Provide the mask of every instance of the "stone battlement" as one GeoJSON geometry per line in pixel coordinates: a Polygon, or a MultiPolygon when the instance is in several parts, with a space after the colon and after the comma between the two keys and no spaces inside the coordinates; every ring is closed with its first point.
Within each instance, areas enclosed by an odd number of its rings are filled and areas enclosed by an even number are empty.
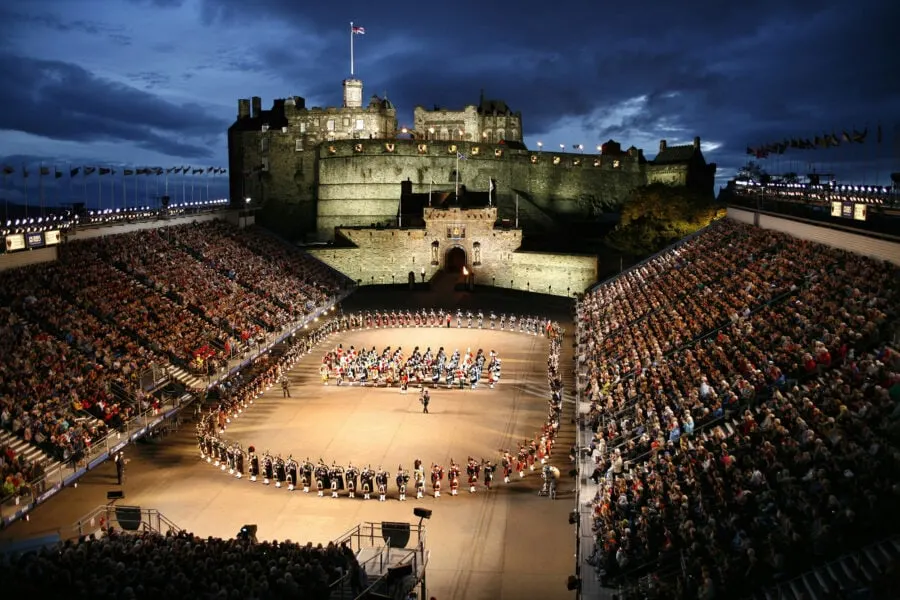
{"type": "MultiPolygon", "coordinates": [[[[375,139],[355,140],[349,139],[322,143],[318,148],[319,159],[377,157],[388,159],[392,157],[419,158],[429,161],[439,159],[456,161],[458,152],[466,156],[465,162],[476,161],[481,163],[502,161],[544,167],[550,166],[565,169],[607,170],[611,171],[622,170],[635,171],[645,162],[641,151],[637,150],[608,155],[542,151],[514,148],[499,144],[435,140],[426,141],[406,139],[375,139]]],[[[467,165],[460,159],[461,169],[467,165]]]]}

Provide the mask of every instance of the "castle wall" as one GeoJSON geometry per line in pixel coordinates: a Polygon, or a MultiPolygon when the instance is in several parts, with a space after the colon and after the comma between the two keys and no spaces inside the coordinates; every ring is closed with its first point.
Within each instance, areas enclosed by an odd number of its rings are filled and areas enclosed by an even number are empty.
{"type": "Polygon", "coordinates": [[[493,207],[478,209],[425,209],[426,228],[340,228],[339,234],[358,247],[310,249],[310,253],[362,285],[401,284],[407,282],[409,273],[413,272],[418,282],[424,273],[426,280],[445,267],[448,253],[455,248],[461,248],[466,254],[467,267],[472,271],[477,285],[486,285],[565,296],[583,291],[597,280],[597,261],[595,256],[567,255],[519,251],[522,240],[522,230],[494,228],[498,210],[493,207]]]}
{"type": "MultiPolygon", "coordinates": [[[[335,141],[319,147],[318,213],[317,228],[320,238],[330,239],[336,226],[368,226],[373,223],[395,223],[400,194],[400,182],[410,179],[414,193],[428,193],[432,179],[434,191],[453,191],[455,186],[456,152],[461,150],[469,159],[459,161],[459,182],[470,191],[487,192],[491,178],[497,183],[494,198],[499,208],[499,217],[513,219],[516,193],[522,194],[542,210],[559,220],[591,218],[616,208],[634,187],[645,184],[645,166],[632,156],[603,157],[595,155],[510,150],[500,145],[439,141],[424,142],[412,140],[335,141]]],[[[522,227],[538,226],[525,221],[522,227]]]]}

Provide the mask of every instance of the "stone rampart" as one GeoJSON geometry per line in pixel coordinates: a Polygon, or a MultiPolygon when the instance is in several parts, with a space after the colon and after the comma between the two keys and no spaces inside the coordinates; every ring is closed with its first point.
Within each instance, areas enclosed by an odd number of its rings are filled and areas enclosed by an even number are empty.
{"type": "MultiPolygon", "coordinates": [[[[458,165],[460,185],[471,191],[487,192],[492,179],[496,186],[494,198],[500,210],[500,218],[514,217],[516,194],[522,194],[543,210],[564,223],[568,219],[586,219],[617,207],[634,187],[644,184],[646,178],[645,167],[636,156],[627,155],[611,156],[514,150],[498,144],[480,144],[465,142],[402,140],[347,140],[322,144],[318,149],[318,231],[320,236],[330,238],[335,226],[367,226],[373,223],[393,223],[396,218],[401,181],[411,180],[414,193],[454,191],[458,165]],[[465,154],[468,159],[456,161],[457,151],[465,154]]],[[[531,224],[526,221],[521,224],[527,229],[531,224]]]]}

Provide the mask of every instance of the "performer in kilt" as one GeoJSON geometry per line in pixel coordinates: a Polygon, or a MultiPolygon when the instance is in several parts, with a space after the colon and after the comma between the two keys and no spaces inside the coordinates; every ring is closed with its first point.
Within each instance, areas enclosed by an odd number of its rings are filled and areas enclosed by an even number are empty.
{"type": "Polygon", "coordinates": [[[235,442],[235,477],[239,479],[243,477],[244,472],[245,468],[245,454],[240,444],[235,442]]]}
{"type": "Polygon", "coordinates": [[[448,479],[452,497],[458,495],[460,473],[460,469],[458,465],[451,459],[448,474],[448,479]]]}
{"type": "Polygon", "coordinates": [[[329,471],[329,476],[331,492],[331,498],[339,498],[339,491],[344,490],[344,471],[343,467],[333,463],[329,471]]]}
{"type": "Polygon", "coordinates": [[[480,471],[480,466],[473,457],[469,457],[467,463],[466,470],[470,493],[475,493],[480,471]]]}
{"type": "Polygon", "coordinates": [[[251,445],[248,449],[249,455],[249,465],[250,481],[253,482],[257,481],[257,478],[260,474],[260,461],[258,457],[255,452],[255,447],[251,445]]]}
{"type": "Polygon", "coordinates": [[[496,468],[491,461],[485,461],[482,467],[485,487],[489,490],[491,489],[493,479],[496,468]]]}
{"type": "Polygon", "coordinates": [[[286,480],[286,464],[283,458],[279,454],[274,461],[274,465],[275,487],[278,488],[282,487],[282,485],[286,480]]]}
{"type": "Polygon", "coordinates": [[[330,487],[329,474],[329,467],[320,459],[319,463],[316,467],[314,473],[316,489],[319,497],[323,497],[326,487],[330,487]]]}
{"type": "Polygon", "coordinates": [[[285,474],[288,491],[294,491],[295,487],[298,483],[299,467],[298,463],[290,455],[285,466],[285,474]]]}
{"type": "Polygon", "coordinates": [[[349,498],[355,498],[355,494],[357,489],[357,482],[359,474],[359,470],[350,463],[344,473],[349,498]]]}
{"type": "Polygon", "coordinates": [[[267,451],[264,456],[262,461],[263,481],[264,485],[269,485],[272,479],[274,479],[274,462],[272,457],[267,451]]]}
{"type": "Polygon", "coordinates": [[[380,466],[375,476],[375,481],[379,496],[379,501],[383,502],[386,501],[387,493],[387,487],[390,477],[390,473],[383,470],[380,466]]]}
{"type": "Polygon", "coordinates": [[[431,483],[434,497],[439,499],[441,492],[441,487],[444,476],[444,468],[436,463],[431,466],[431,483]]]}
{"type": "Polygon", "coordinates": [[[501,459],[501,463],[502,471],[504,479],[504,483],[510,483],[510,476],[512,472],[512,456],[508,450],[502,450],[501,459]]]}
{"type": "Polygon", "coordinates": [[[413,477],[416,490],[416,496],[418,500],[424,497],[425,483],[425,476],[423,462],[419,459],[415,459],[414,464],[413,477]]]}
{"type": "Polygon", "coordinates": [[[313,479],[315,468],[312,462],[307,459],[303,464],[300,470],[300,482],[304,493],[308,493],[310,490],[310,486],[313,479]]]}
{"type": "Polygon", "coordinates": [[[398,489],[399,501],[406,501],[406,494],[408,483],[410,479],[410,475],[408,470],[403,469],[402,465],[398,465],[398,471],[396,477],[396,484],[398,489]]]}
{"type": "Polygon", "coordinates": [[[364,497],[365,500],[369,500],[374,486],[375,473],[369,465],[360,473],[360,481],[364,497]]]}

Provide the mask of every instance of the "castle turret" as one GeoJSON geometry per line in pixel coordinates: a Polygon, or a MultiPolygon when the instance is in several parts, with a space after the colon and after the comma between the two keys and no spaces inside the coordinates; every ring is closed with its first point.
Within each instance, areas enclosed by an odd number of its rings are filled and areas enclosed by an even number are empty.
{"type": "Polygon", "coordinates": [[[665,139],[661,139],[659,145],[659,153],[664,153],[667,148],[667,142],[665,139]]]}
{"type": "Polygon", "coordinates": [[[251,118],[257,118],[261,116],[262,108],[261,109],[262,103],[261,97],[254,96],[251,100],[251,118]]]}
{"type": "Polygon", "coordinates": [[[699,136],[695,136],[693,142],[693,147],[698,150],[700,149],[701,144],[701,140],[699,136]]]}
{"type": "Polygon", "coordinates": [[[238,120],[250,118],[250,99],[238,99],[238,120]]]}
{"type": "Polygon", "coordinates": [[[361,80],[355,79],[347,79],[343,81],[343,104],[344,108],[362,108],[363,92],[363,84],[361,80]]]}

